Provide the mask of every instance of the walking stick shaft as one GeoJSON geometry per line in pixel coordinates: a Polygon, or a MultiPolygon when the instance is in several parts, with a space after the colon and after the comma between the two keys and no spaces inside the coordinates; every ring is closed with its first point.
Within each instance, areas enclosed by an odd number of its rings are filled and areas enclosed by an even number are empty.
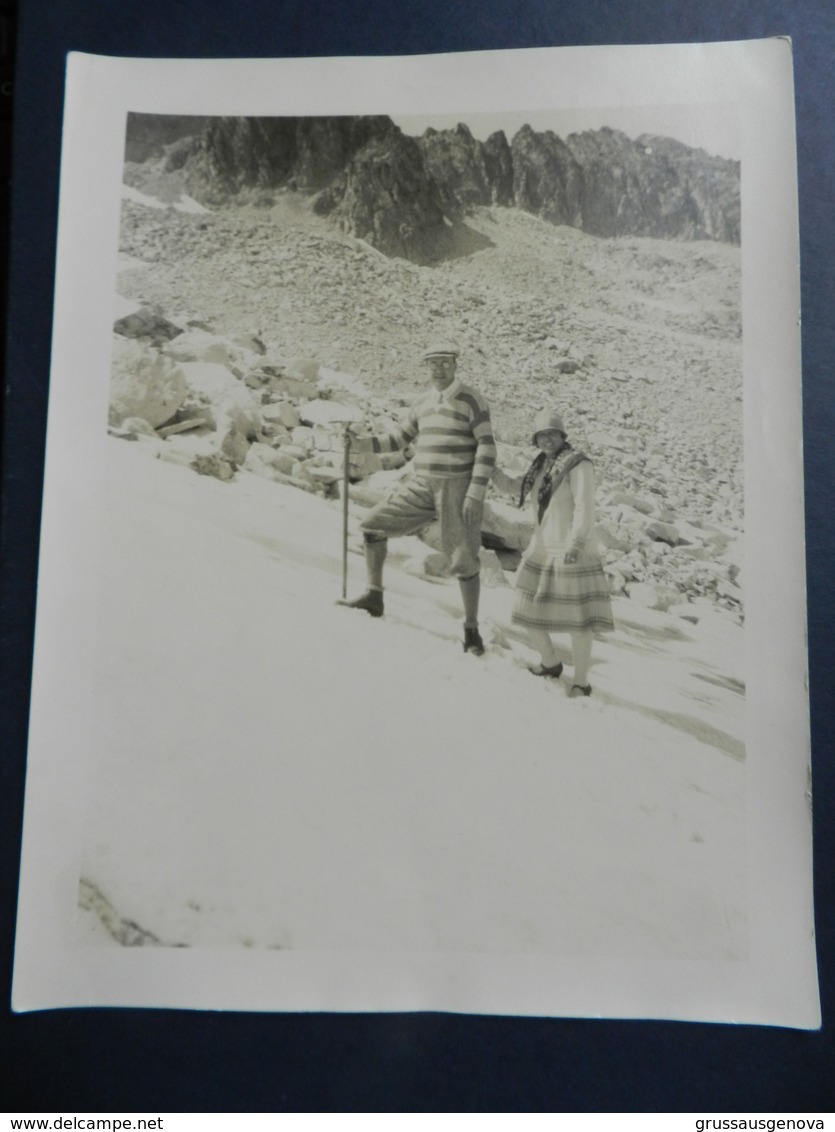
{"type": "Polygon", "coordinates": [[[342,487],[343,509],[342,552],[342,599],[345,600],[347,596],[347,568],[348,546],[348,497],[351,435],[348,426],[346,425],[343,438],[343,482],[342,487]]]}

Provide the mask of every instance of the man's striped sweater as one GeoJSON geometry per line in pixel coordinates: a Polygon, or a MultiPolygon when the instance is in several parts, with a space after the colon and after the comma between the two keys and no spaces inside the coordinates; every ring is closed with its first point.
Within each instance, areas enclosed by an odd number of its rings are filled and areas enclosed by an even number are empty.
{"type": "Polygon", "coordinates": [[[470,475],[467,497],[479,501],[483,500],[495,466],[496,454],[488,403],[474,388],[457,381],[439,397],[437,391],[430,390],[415,401],[403,425],[393,433],[370,437],[372,451],[382,453],[400,450],[415,441],[414,469],[418,475],[444,478],[470,475]]]}

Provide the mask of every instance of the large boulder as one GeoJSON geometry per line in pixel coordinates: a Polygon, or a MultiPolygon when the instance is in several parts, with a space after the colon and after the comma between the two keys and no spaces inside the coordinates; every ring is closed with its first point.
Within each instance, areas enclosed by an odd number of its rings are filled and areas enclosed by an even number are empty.
{"type": "Polygon", "coordinates": [[[680,533],[676,526],[672,524],[659,521],[655,521],[645,526],[645,534],[654,541],[661,542],[673,547],[678,545],[682,541],[680,533]]]}
{"type": "Polygon", "coordinates": [[[270,374],[264,370],[262,357],[257,351],[243,344],[207,331],[201,327],[190,326],[183,334],[165,346],[164,352],[182,362],[200,362],[215,363],[226,367],[236,379],[246,383],[248,387],[260,392],[272,388],[270,374]]]}
{"type": "Polygon", "coordinates": [[[180,362],[188,386],[194,391],[204,396],[211,402],[217,402],[230,391],[240,389],[240,382],[225,364],[217,362],[196,361],[180,362]]]}
{"type": "Polygon", "coordinates": [[[192,469],[201,475],[210,476],[225,482],[232,480],[235,474],[235,466],[219,453],[208,456],[198,456],[193,459],[190,465],[192,469]]]}
{"type": "Polygon", "coordinates": [[[146,307],[141,307],[124,316],[115,320],[113,328],[117,335],[131,339],[144,339],[157,346],[164,345],[181,334],[183,329],[165,318],[161,314],[146,307]]]}
{"type": "Polygon", "coordinates": [[[369,392],[360,380],[351,374],[329,368],[321,365],[318,370],[317,385],[320,392],[331,395],[337,391],[341,396],[348,395],[360,399],[367,399],[369,392]]]}
{"type": "Polygon", "coordinates": [[[411,473],[411,465],[406,465],[400,469],[376,471],[365,479],[351,486],[350,497],[363,506],[373,507],[387,497],[397,484],[411,473]]]}
{"type": "MultiPolygon", "coordinates": [[[[227,367],[238,376],[247,370],[260,364],[260,356],[255,350],[209,332],[199,327],[191,326],[165,346],[165,353],[181,362],[190,362],[194,361],[216,363],[227,367]]],[[[264,380],[269,379],[264,374],[264,380]]]]}
{"type": "Polygon", "coordinates": [[[622,528],[615,529],[610,523],[602,522],[595,527],[594,534],[599,547],[605,550],[613,550],[623,554],[632,547],[632,541],[625,536],[622,528]]]}
{"type": "Polygon", "coordinates": [[[450,577],[450,562],[443,553],[437,550],[430,550],[429,552],[419,553],[406,559],[403,565],[404,571],[415,576],[433,579],[441,579],[450,577]]]}
{"type": "Polygon", "coordinates": [[[290,431],[301,423],[299,412],[291,402],[282,400],[274,404],[264,407],[261,411],[262,420],[266,423],[273,425],[280,425],[290,431]]]}
{"type": "Polygon", "coordinates": [[[485,546],[494,549],[503,548],[522,551],[528,546],[533,532],[533,524],[526,510],[520,510],[498,500],[487,500],[484,505],[482,523],[482,539],[485,546]]]}
{"type": "Polygon", "coordinates": [[[315,379],[307,380],[298,376],[287,367],[280,367],[268,365],[261,367],[262,372],[268,377],[270,390],[276,395],[287,395],[300,398],[311,399],[317,396],[317,387],[315,379]]]}
{"type": "Polygon", "coordinates": [[[329,464],[307,461],[302,465],[303,473],[313,480],[317,481],[324,485],[331,485],[339,482],[342,478],[342,474],[341,470],[329,464]]]}
{"type": "Polygon", "coordinates": [[[252,440],[257,436],[261,424],[260,407],[247,387],[223,364],[206,362],[183,362],[180,367],[189,389],[207,400],[211,407],[218,430],[224,435],[233,427],[252,440]]]}
{"type": "Polygon", "coordinates": [[[188,386],[182,368],[151,345],[137,340],[115,337],[111,373],[109,419],[111,426],[119,427],[126,418],[136,417],[144,419],[153,429],[168,422],[187,398],[188,386]]]}
{"type": "Polygon", "coordinates": [[[229,430],[224,437],[221,444],[220,453],[236,467],[241,465],[245,462],[251,443],[245,434],[233,426],[229,430]]]}
{"type": "Polygon", "coordinates": [[[313,387],[313,397],[316,392],[316,384],[320,370],[320,364],[317,359],[308,357],[296,357],[287,361],[285,368],[286,376],[290,379],[307,384],[308,388],[313,387]]]}
{"type": "Polygon", "coordinates": [[[612,505],[622,505],[630,507],[642,514],[649,515],[655,511],[656,507],[655,503],[634,494],[620,491],[616,491],[612,496],[610,501],[612,505]]]}
{"type": "Polygon", "coordinates": [[[263,478],[279,481],[281,476],[288,476],[292,474],[296,461],[292,456],[264,444],[256,442],[251,445],[247,451],[243,465],[244,469],[263,478]]]}
{"type": "Polygon", "coordinates": [[[168,344],[165,351],[169,356],[180,362],[191,361],[203,361],[221,364],[227,364],[229,360],[228,352],[216,336],[198,327],[190,327],[168,344]]]}
{"type": "Polygon", "coordinates": [[[363,415],[360,409],[353,405],[348,405],[340,401],[328,399],[317,399],[300,405],[298,411],[301,421],[308,425],[318,425],[339,424],[343,422],[355,422],[361,420],[363,415]]]}

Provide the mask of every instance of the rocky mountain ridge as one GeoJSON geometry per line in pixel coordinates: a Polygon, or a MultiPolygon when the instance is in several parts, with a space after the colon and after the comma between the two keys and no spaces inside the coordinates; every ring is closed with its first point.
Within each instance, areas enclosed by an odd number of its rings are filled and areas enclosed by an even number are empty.
{"type": "Polygon", "coordinates": [[[269,208],[278,192],[293,191],[311,195],[316,213],[330,218],[344,233],[363,239],[384,254],[430,264],[474,250],[467,213],[476,206],[506,206],[601,237],[634,236],[740,242],[739,163],[709,155],[669,139],[644,136],[634,141],[621,132],[606,128],[569,136],[565,142],[551,131],[538,132],[526,125],[509,141],[500,130],[481,143],[463,122],[452,130],[427,129],[421,138],[408,137],[388,116],[353,117],[168,119],[164,116],[128,115],[126,180],[137,188],[159,194],[160,186],[176,186],[210,207],[251,202],[269,208]]]}

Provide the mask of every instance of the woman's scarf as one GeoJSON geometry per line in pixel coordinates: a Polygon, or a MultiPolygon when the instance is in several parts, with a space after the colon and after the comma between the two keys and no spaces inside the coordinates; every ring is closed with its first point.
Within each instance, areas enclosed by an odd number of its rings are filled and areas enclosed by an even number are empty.
{"type": "Polygon", "coordinates": [[[539,453],[524,476],[521,488],[518,506],[522,507],[539,474],[543,473],[537,496],[537,518],[540,523],[554,494],[570,471],[579,463],[588,458],[584,453],[575,451],[567,441],[554,457],[550,457],[544,452],[539,453]]]}

